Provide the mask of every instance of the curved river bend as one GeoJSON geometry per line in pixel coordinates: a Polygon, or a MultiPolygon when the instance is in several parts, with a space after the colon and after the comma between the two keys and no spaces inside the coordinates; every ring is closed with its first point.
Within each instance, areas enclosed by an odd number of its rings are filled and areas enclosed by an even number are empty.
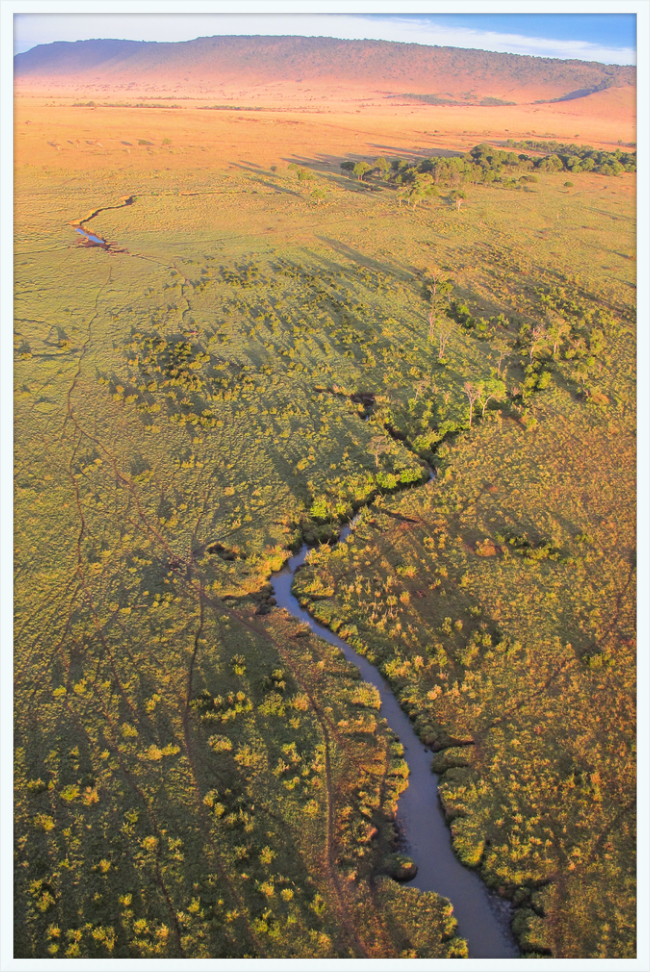
{"type": "MultiPolygon", "coordinates": [[[[314,633],[340,649],[348,660],[356,666],[364,680],[377,687],[381,700],[380,713],[404,746],[404,757],[409,769],[409,785],[398,800],[397,825],[408,851],[418,866],[418,873],[410,884],[422,891],[433,891],[452,901],[459,934],[467,940],[470,958],[515,958],[519,953],[509,932],[502,902],[490,895],[477,874],[461,865],[452,850],[450,833],[445,823],[438,797],[438,780],[431,770],[431,753],[419,740],[407,716],[401,709],[388,684],[375,667],[331,631],[318,623],[301,607],[291,590],[293,577],[297,569],[304,564],[309,549],[306,543],[271,580],[277,604],[299,620],[308,624],[314,633]]],[[[84,229],[82,225],[72,224],[74,229],[91,244],[110,249],[106,241],[84,229]]],[[[345,541],[353,528],[346,525],[341,531],[339,543],[345,541]]],[[[122,205],[131,205],[134,197],[129,197],[122,205]]]]}
{"type": "MultiPolygon", "coordinates": [[[[376,668],[330,630],[316,622],[300,605],[291,590],[293,577],[297,569],[304,564],[309,548],[305,544],[271,580],[277,604],[299,620],[308,624],[314,633],[340,649],[348,660],[356,666],[365,681],[377,687],[381,700],[381,713],[404,747],[404,756],[409,768],[409,786],[399,798],[397,817],[398,828],[405,838],[406,849],[418,866],[417,876],[410,884],[422,891],[433,891],[447,898],[452,902],[460,936],[466,939],[471,958],[515,958],[519,953],[509,933],[503,902],[493,897],[475,872],[464,867],[452,852],[450,831],[446,825],[438,797],[438,780],[431,770],[431,753],[418,738],[409,719],[400,707],[388,684],[376,668]]],[[[351,532],[351,527],[346,525],[341,532],[339,542],[343,542],[351,532]]]]}

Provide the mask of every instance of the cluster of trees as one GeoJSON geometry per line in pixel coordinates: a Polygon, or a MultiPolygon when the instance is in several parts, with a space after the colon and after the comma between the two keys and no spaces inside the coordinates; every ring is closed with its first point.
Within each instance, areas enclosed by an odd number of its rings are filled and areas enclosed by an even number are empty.
{"type": "Polygon", "coordinates": [[[548,152],[543,158],[533,158],[533,165],[542,170],[566,170],[575,173],[583,171],[592,171],[606,175],[619,175],[623,172],[636,172],[636,152],[625,152],[618,148],[613,152],[597,150],[590,146],[582,146],[552,141],[529,140],[517,142],[511,139],[507,141],[507,146],[526,150],[548,152]]]}
{"type": "MultiPolygon", "coordinates": [[[[398,158],[389,162],[382,156],[373,163],[347,160],[341,163],[341,169],[362,183],[373,175],[383,181],[400,188],[400,204],[403,198],[414,208],[424,199],[438,195],[438,186],[469,182],[502,182],[518,185],[537,180],[534,175],[515,175],[519,173],[529,173],[535,170],[543,171],[594,172],[606,175],[619,175],[623,172],[636,172],[636,153],[624,152],[619,149],[609,152],[558,143],[525,142],[520,144],[509,139],[507,151],[484,143],[476,146],[462,156],[450,157],[433,157],[418,161],[409,162],[398,158]],[[512,148],[540,149],[540,147],[553,149],[549,154],[537,157],[515,152],[512,148]]],[[[462,194],[457,193],[454,199],[459,209],[462,202],[462,194]]]]}

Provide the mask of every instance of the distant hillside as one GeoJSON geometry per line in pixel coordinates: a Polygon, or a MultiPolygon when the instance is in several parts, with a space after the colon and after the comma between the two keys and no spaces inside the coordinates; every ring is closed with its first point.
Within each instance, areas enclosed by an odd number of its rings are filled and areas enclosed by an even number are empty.
{"type": "Polygon", "coordinates": [[[377,95],[425,99],[437,102],[478,103],[493,100],[519,103],[581,97],[608,87],[623,87],[636,84],[636,68],[572,60],[562,60],[452,48],[379,41],[348,41],[329,38],[224,36],[174,43],[97,40],[41,45],[14,57],[15,81],[28,85],[66,82],[123,89],[137,85],[161,85],[172,93],[187,89],[209,94],[217,85],[234,83],[302,86],[313,84],[363,89],[377,95]]]}

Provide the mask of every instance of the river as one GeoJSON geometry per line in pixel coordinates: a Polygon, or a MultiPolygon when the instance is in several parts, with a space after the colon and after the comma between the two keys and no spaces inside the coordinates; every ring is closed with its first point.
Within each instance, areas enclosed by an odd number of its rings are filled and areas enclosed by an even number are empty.
{"type": "MultiPolygon", "coordinates": [[[[299,620],[308,624],[314,633],[340,649],[348,660],[356,666],[364,680],[379,689],[381,701],[381,713],[404,747],[404,756],[409,768],[409,785],[398,801],[397,826],[403,838],[403,850],[409,854],[418,866],[417,876],[409,883],[422,891],[433,891],[451,900],[458,923],[458,935],[466,938],[471,958],[516,958],[519,952],[509,931],[508,906],[500,899],[491,894],[475,872],[463,866],[453,852],[450,832],[445,822],[438,795],[438,779],[431,769],[432,753],[418,738],[409,719],[400,707],[388,684],[376,668],[344,641],[327,628],[319,624],[302,608],[291,591],[295,571],[304,564],[309,548],[305,544],[271,580],[277,604],[299,620]]],[[[345,541],[355,524],[342,528],[339,543],[345,541]]]]}

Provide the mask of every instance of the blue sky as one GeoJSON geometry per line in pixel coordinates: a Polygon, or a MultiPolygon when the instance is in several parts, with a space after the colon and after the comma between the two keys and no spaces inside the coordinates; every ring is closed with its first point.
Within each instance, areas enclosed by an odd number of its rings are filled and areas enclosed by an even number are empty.
{"type": "Polygon", "coordinates": [[[196,37],[229,34],[330,36],[351,39],[369,38],[468,48],[547,57],[572,58],[620,64],[636,64],[636,17],[632,14],[408,14],[272,13],[254,14],[238,13],[82,14],[17,14],[14,19],[14,51],[19,53],[39,44],[62,40],[70,41],[100,38],[165,41],[191,40],[196,37]]]}

